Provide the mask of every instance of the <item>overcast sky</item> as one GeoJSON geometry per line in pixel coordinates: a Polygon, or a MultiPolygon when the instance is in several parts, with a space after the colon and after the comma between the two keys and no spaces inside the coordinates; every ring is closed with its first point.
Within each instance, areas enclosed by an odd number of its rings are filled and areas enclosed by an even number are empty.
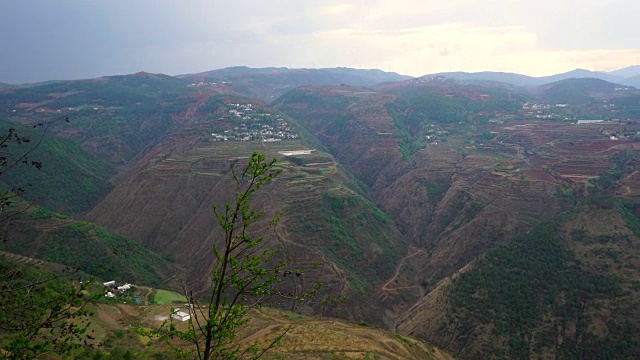
{"type": "Polygon", "coordinates": [[[365,0],[347,1],[295,0],[0,0],[0,82],[18,83],[57,79],[77,79],[143,71],[173,75],[198,72],[231,66],[337,67],[376,68],[417,76],[444,71],[507,71],[539,76],[571,70],[578,67],[593,70],[611,70],[640,63],[640,28],[637,24],[640,0],[365,0]]]}

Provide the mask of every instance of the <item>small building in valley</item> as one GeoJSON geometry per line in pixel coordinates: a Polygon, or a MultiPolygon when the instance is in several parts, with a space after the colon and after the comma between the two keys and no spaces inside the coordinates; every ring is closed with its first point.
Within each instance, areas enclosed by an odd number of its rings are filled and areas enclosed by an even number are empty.
{"type": "Polygon", "coordinates": [[[182,311],[179,311],[179,309],[176,309],[171,315],[172,318],[177,320],[180,321],[186,321],[190,319],[190,314],[182,311]]]}

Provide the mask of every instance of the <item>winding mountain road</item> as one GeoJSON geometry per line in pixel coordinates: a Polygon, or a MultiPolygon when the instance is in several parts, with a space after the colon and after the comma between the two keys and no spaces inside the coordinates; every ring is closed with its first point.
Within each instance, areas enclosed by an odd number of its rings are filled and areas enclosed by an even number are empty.
{"type": "Polygon", "coordinates": [[[404,287],[389,288],[390,284],[395,281],[399,274],[401,268],[406,260],[411,258],[421,253],[424,253],[428,250],[424,249],[418,248],[411,246],[409,246],[408,250],[408,254],[404,257],[401,260],[396,267],[393,276],[388,280],[381,286],[380,290],[384,292],[410,288],[419,287],[419,285],[403,286],[404,287]]]}

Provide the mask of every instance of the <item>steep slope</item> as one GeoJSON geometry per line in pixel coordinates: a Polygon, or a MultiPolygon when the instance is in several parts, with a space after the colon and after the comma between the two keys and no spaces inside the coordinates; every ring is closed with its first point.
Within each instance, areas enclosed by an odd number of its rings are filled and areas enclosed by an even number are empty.
{"type": "Polygon", "coordinates": [[[632,337],[640,331],[639,293],[638,238],[630,228],[636,226],[638,217],[616,203],[593,202],[548,224],[537,226],[533,231],[487,253],[467,269],[440,283],[437,289],[404,315],[399,324],[399,331],[427,338],[465,358],[480,359],[493,356],[515,358],[634,358],[640,350],[640,344],[632,337]],[[447,316],[430,316],[441,311],[447,316]]]}
{"type": "Polygon", "coordinates": [[[74,140],[89,152],[119,169],[125,166],[143,150],[147,149],[166,135],[168,131],[181,123],[192,106],[197,103],[196,90],[187,87],[188,82],[168,76],[143,73],[130,75],[107,77],[87,80],[50,82],[0,90],[0,112],[3,117],[11,121],[32,125],[48,122],[52,119],[62,116],[68,116],[69,122],[58,122],[48,130],[50,134],[74,140]]]}
{"type": "Polygon", "coordinates": [[[153,147],[171,133],[193,120],[194,115],[210,96],[226,92],[225,88],[202,89],[190,87],[188,81],[164,75],[140,73],[131,75],[107,77],[88,80],[51,82],[6,89],[0,92],[0,111],[2,118],[0,129],[16,128],[19,136],[32,138],[32,142],[20,144],[12,143],[10,153],[19,157],[33,147],[37,147],[30,155],[31,160],[39,161],[43,165],[40,171],[18,167],[4,175],[2,180],[10,187],[23,187],[28,183],[33,184],[24,196],[28,199],[36,199],[42,204],[54,210],[70,214],[82,214],[91,208],[111,190],[113,182],[117,182],[127,171],[135,172],[141,169],[131,167],[153,147]],[[37,145],[45,132],[42,143],[37,145]]]}
{"type": "Polygon", "coordinates": [[[367,88],[341,86],[337,87],[302,87],[288,93],[273,103],[276,108],[295,119],[327,147],[340,163],[348,167],[360,181],[373,189],[385,187],[407,169],[408,164],[403,161],[398,145],[401,139],[397,134],[398,128],[386,107],[394,100],[394,96],[377,92],[367,88]]]}
{"type": "MultiPolygon", "coordinates": [[[[489,118],[518,110],[524,98],[522,94],[497,84],[481,85],[471,85],[441,78],[433,79],[421,79],[404,83],[384,85],[374,89],[342,87],[326,87],[320,88],[302,87],[287,94],[274,103],[277,108],[294,118],[327,146],[340,162],[350,169],[363,183],[371,188],[373,199],[389,198],[390,203],[380,202],[385,207],[404,203],[395,196],[387,194],[390,189],[411,187],[415,190],[410,196],[415,204],[428,203],[427,196],[438,197],[449,185],[454,168],[448,169],[446,174],[432,176],[416,175],[420,168],[413,156],[422,150],[441,147],[451,134],[471,131],[473,123],[485,123],[489,118]],[[406,175],[415,171],[415,175],[406,175]]],[[[429,215],[427,207],[427,213],[406,211],[407,216],[394,216],[394,220],[400,221],[402,229],[411,233],[417,218],[427,219],[429,215]]],[[[460,152],[452,147],[452,158],[444,161],[457,161],[460,152]]]]}
{"type": "MultiPolygon", "coordinates": [[[[266,218],[285,211],[283,222],[271,233],[265,223],[256,224],[259,233],[285,247],[305,276],[287,280],[287,290],[298,293],[321,281],[325,284],[323,295],[350,295],[349,302],[331,314],[379,324],[434,341],[464,358],[517,357],[533,354],[570,356],[591,350],[607,358],[606,348],[618,347],[622,354],[634,354],[636,344],[626,334],[635,332],[638,321],[632,309],[626,322],[616,316],[633,307],[637,277],[633,258],[623,256],[627,246],[634,257],[637,239],[629,234],[638,225],[631,219],[640,201],[638,142],[640,116],[636,90],[594,79],[566,80],[539,88],[540,99],[517,87],[495,82],[450,79],[436,76],[374,86],[301,86],[284,94],[269,107],[264,102],[236,95],[254,88],[249,80],[247,89],[213,80],[195,84],[184,81],[160,97],[158,88],[145,100],[154,105],[137,114],[130,103],[96,110],[79,118],[84,125],[69,129],[55,128],[55,134],[72,139],[90,153],[107,157],[116,174],[116,186],[86,217],[188,267],[190,273],[181,280],[197,287],[202,286],[211,263],[211,244],[221,237],[210,210],[211,204],[230,201],[233,190],[229,168],[236,162],[240,167],[253,150],[278,158],[283,174],[256,197],[256,207],[267,209],[266,218]],[[597,194],[614,194],[626,207],[610,206],[590,203],[597,194]],[[617,226],[613,230],[596,222],[586,223],[595,217],[617,226]],[[574,123],[582,117],[619,120],[574,123]],[[521,300],[531,311],[510,304],[509,298],[521,300]],[[604,238],[600,228],[617,234],[614,240],[604,238]],[[547,324],[556,324],[556,340],[546,328],[547,324]],[[121,122],[109,120],[114,113],[125,117],[121,122]],[[575,299],[584,295],[583,313],[575,299]],[[576,218],[557,218],[567,212],[576,218]],[[620,286],[608,286],[618,277],[620,286]]],[[[34,103],[14,104],[9,116],[16,121],[36,122],[37,109],[64,110],[48,107],[60,94],[43,91],[34,103]]],[[[142,85],[128,88],[134,92],[155,77],[141,73],[142,85]]],[[[257,92],[271,82],[256,82],[257,92]]]]}
{"type": "Polygon", "coordinates": [[[27,211],[7,219],[0,224],[0,232],[4,235],[1,250],[76,268],[83,272],[103,279],[152,286],[159,286],[181,271],[176,265],[130,239],[108,231],[103,228],[87,222],[75,220],[63,215],[38,206],[31,206],[27,211]]]}
{"type": "MultiPolygon", "coordinates": [[[[498,343],[498,352],[487,351],[485,344],[502,341],[494,334],[486,337],[459,335],[455,323],[449,327],[455,306],[445,307],[441,304],[450,301],[447,285],[461,273],[472,271],[476,260],[488,257],[487,250],[517,247],[520,237],[543,222],[551,220],[595,192],[594,181],[610,170],[612,164],[625,164],[618,191],[627,201],[636,202],[635,182],[635,160],[619,162],[620,155],[631,154],[637,147],[635,140],[638,123],[633,121],[600,123],[596,125],[578,125],[549,121],[514,121],[527,97],[520,92],[504,87],[490,88],[488,84],[471,84],[440,78],[433,78],[383,86],[369,91],[369,98],[388,99],[369,111],[377,117],[358,116],[358,110],[366,105],[355,93],[363,94],[364,90],[345,88],[301,88],[284,96],[275,103],[277,108],[295,118],[312,133],[370,189],[377,204],[386,211],[407,238],[410,244],[392,276],[379,287],[386,308],[385,321],[388,326],[434,341],[460,355],[484,358],[490,354],[509,356],[511,349],[498,343]],[[373,137],[366,138],[367,128],[385,118],[382,114],[391,114],[386,123],[395,135],[387,153],[396,153],[396,163],[370,151],[381,142],[373,137]],[[394,175],[386,177],[377,169],[395,169],[394,175]],[[364,156],[372,157],[368,174],[364,156]],[[616,140],[610,140],[610,134],[625,134],[616,140]],[[403,156],[403,165],[399,166],[399,152],[403,156]]],[[[460,315],[461,327],[473,319],[466,314],[460,315]]],[[[594,271],[579,269],[578,273],[587,277],[594,271]]],[[[589,104],[602,104],[598,98],[589,104]]],[[[493,278],[488,285],[501,280],[493,278]]],[[[613,301],[622,299],[616,294],[613,301]]]]}
{"type": "MultiPolygon", "coordinates": [[[[231,200],[234,185],[230,173],[230,163],[244,160],[254,151],[264,152],[268,158],[277,157],[281,159],[278,166],[285,171],[273,184],[265,188],[256,199],[256,207],[266,209],[265,219],[284,211],[285,217],[274,233],[264,233],[275,245],[283,245],[294,260],[294,265],[307,273],[304,280],[290,285],[299,290],[307,289],[317,282],[325,283],[324,293],[331,295],[348,294],[352,299],[341,311],[342,315],[380,323],[376,313],[377,299],[365,300],[367,293],[381,278],[391,274],[405,241],[389,219],[360,193],[356,185],[330,155],[318,150],[296,156],[286,151],[311,150],[305,141],[297,138],[297,131],[281,116],[257,100],[233,97],[213,97],[199,110],[191,124],[176,132],[149,152],[135,167],[142,171],[133,173],[119,184],[110,195],[87,215],[88,219],[134,239],[164,255],[170,254],[191,270],[188,280],[197,287],[206,280],[213,256],[210,244],[220,240],[220,231],[211,212],[211,205],[231,200]],[[275,141],[249,140],[272,125],[281,128],[282,137],[275,141]]],[[[266,222],[256,227],[266,229],[266,222]]]]}
{"type": "MultiPolygon", "coordinates": [[[[571,223],[572,229],[566,230],[565,219],[542,236],[537,232],[518,238],[537,226],[542,220],[550,219],[598,193],[591,179],[604,178],[613,164],[620,169],[617,173],[618,185],[611,185],[624,201],[637,204],[637,193],[625,184],[632,184],[638,164],[633,150],[638,146],[631,138],[619,143],[607,139],[606,134],[633,124],[608,124],[597,127],[554,124],[514,124],[497,129],[496,138],[485,145],[466,149],[469,153],[457,164],[453,184],[440,202],[425,232],[426,245],[430,256],[420,264],[417,256],[412,267],[407,265],[406,273],[420,275],[404,282],[409,284],[421,281],[427,295],[401,316],[397,324],[399,331],[428,339],[465,358],[509,357],[534,356],[556,352],[557,356],[571,356],[593,352],[608,356],[605,350],[613,344],[601,334],[609,333],[624,353],[638,351],[624,336],[640,324],[634,318],[621,327],[611,324],[617,320],[590,313],[583,317],[593,324],[607,323],[611,330],[602,330],[601,325],[589,325],[589,338],[573,331],[575,311],[552,313],[557,324],[563,324],[558,331],[558,349],[554,350],[548,334],[542,332],[550,326],[539,319],[547,319],[548,305],[528,292],[551,293],[563,307],[563,296],[586,292],[588,303],[597,302],[604,313],[617,313],[619,306],[628,307],[633,296],[627,291],[610,292],[608,281],[592,274],[603,274],[599,266],[574,266],[614,250],[592,249],[587,252],[566,233],[583,228],[595,237],[610,232],[621,241],[615,248],[636,249],[635,241],[629,234],[632,225],[620,221],[620,213],[629,218],[628,211],[593,210],[587,208],[577,224],[571,223]],[[494,163],[491,169],[473,171],[463,163],[469,159],[477,163],[482,152],[496,160],[503,158],[504,162],[494,163]],[[547,281],[537,277],[554,276],[571,270],[579,279],[547,281]],[[550,254],[561,253],[557,269],[550,266],[550,254]],[[582,284],[588,288],[566,288],[565,284],[582,284]],[[531,250],[527,244],[533,241],[541,247],[531,250]],[[515,266],[514,279],[510,278],[509,266],[515,266]],[[600,219],[611,224],[606,226],[589,219],[600,219]],[[521,335],[503,338],[503,332],[521,335]],[[532,288],[537,283],[545,284],[543,289],[532,288]],[[511,263],[516,256],[524,263],[511,263]],[[510,157],[506,150],[510,147],[515,151],[510,157]],[[549,273],[539,273],[541,265],[549,273]],[[517,287],[509,281],[522,281],[517,287]],[[523,302],[521,296],[534,303],[523,302]],[[563,336],[567,339],[562,347],[563,336]]],[[[638,276],[623,269],[635,268],[632,256],[618,259],[620,267],[604,275],[608,280],[621,277],[631,291],[638,276]]]]}
{"type": "Polygon", "coordinates": [[[470,86],[444,79],[423,82],[383,86],[380,90],[343,87],[301,88],[285,95],[275,103],[275,107],[296,119],[327,146],[329,150],[369,188],[375,202],[386,211],[413,246],[403,250],[409,260],[406,264],[397,264],[397,274],[382,287],[380,294],[389,312],[384,316],[387,324],[393,327],[395,317],[417,300],[437,281],[462,267],[486,248],[503,241],[510,235],[528,230],[535,222],[562,207],[561,202],[547,197],[556,193],[557,183],[522,181],[516,177],[498,176],[492,172],[501,163],[523,157],[515,144],[485,145],[475,133],[489,130],[492,125],[485,120],[499,114],[503,115],[519,110],[520,94],[500,87],[481,85],[470,86]],[[523,211],[521,218],[513,219],[513,210],[523,211]]]}
{"type": "Polygon", "coordinates": [[[2,167],[3,172],[0,183],[8,189],[24,189],[23,198],[32,201],[36,201],[40,204],[53,210],[69,214],[78,214],[87,211],[97,204],[107,193],[111,191],[113,186],[109,180],[114,170],[110,164],[87,151],[74,141],[57,137],[47,133],[47,129],[29,126],[0,119],[0,132],[5,138],[13,128],[13,134],[26,141],[8,141],[3,156],[7,164],[2,167]],[[36,162],[37,167],[32,165],[32,161],[36,162]]]}

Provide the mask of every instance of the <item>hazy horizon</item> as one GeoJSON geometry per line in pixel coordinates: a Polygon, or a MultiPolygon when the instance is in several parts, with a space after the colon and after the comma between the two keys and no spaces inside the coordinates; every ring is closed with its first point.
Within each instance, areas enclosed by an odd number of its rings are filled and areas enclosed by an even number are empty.
{"type": "Polygon", "coordinates": [[[0,60],[0,82],[16,83],[93,78],[142,71],[175,75],[201,72],[233,66],[307,68],[346,67],[390,71],[412,76],[451,71],[492,71],[518,73],[533,76],[545,76],[581,68],[594,71],[611,71],[640,63],[640,29],[634,26],[634,14],[640,13],[640,3],[629,0],[567,0],[560,4],[550,0],[453,0],[448,2],[405,0],[299,2],[292,0],[269,2],[246,0],[224,3],[197,0],[181,3],[166,1],[134,0],[129,1],[65,0],[54,2],[43,0],[23,0],[0,3],[0,46],[6,54],[0,60]]]}

